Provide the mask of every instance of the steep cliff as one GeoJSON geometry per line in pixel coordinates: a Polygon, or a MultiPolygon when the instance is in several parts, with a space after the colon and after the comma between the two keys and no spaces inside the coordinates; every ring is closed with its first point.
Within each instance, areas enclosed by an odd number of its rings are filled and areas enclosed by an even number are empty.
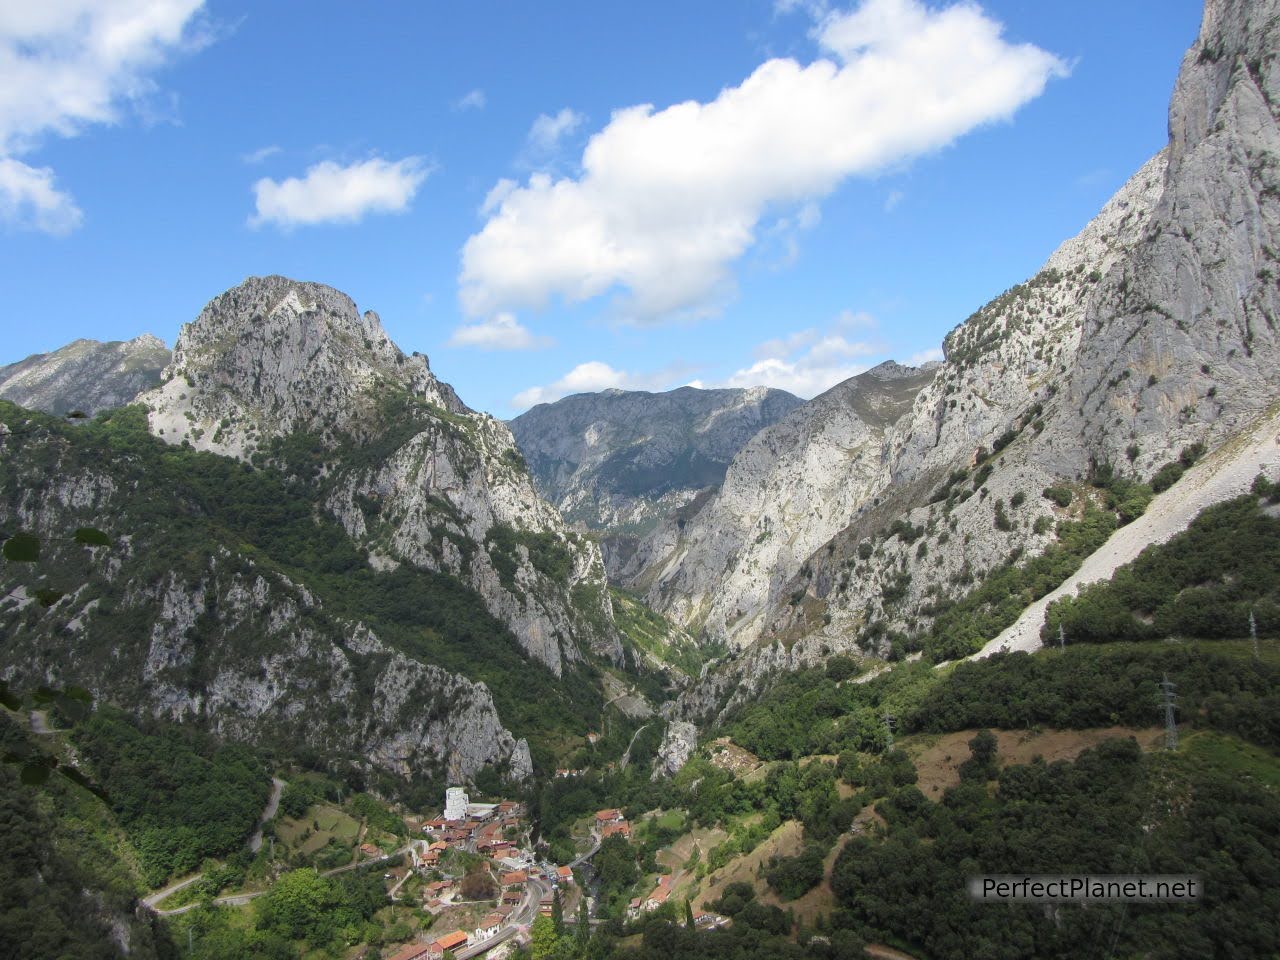
{"type": "Polygon", "coordinates": [[[405,356],[387,337],[376,314],[359,312],[350,297],[323,285],[267,276],[250,280],[212,300],[193,323],[183,326],[162,385],[138,399],[148,407],[151,430],[164,440],[259,463],[274,463],[314,484],[318,498],[383,569],[406,563],[458,577],[482,595],[489,610],[512,630],[528,652],[558,674],[588,646],[611,660],[621,656],[598,548],[566,529],[558,514],[537,493],[506,425],[464,406],[450,386],[436,378],[422,355],[405,356]]]}
{"type": "Polygon", "coordinates": [[[0,368],[0,397],[26,407],[60,415],[76,411],[91,414],[128,404],[141,392],[158,385],[164,368],[170,361],[170,353],[164,343],[154,336],[145,334],[131,340],[104,342],[82,339],[46,354],[35,354],[20,361],[0,368]]]}
{"type": "MultiPolygon", "coordinates": [[[[472,776],[490,764],[519,779],[531,773],[529,746],[507,731],[486,685],[423,662],[403,628],[391,645],[358,616],[382,616],[366,596],[393,598],[389,584],[359,570],[360,558],[335,524],[318,524],[300,490],[227,460],[183,449],[168,453],[145,433],[143,419],[127,410],[103,421],[76,428],[0,403],[0,528],[27,531],[42,539],[38,563],[5,563],[0,569],[0,651],[4,675],[25,683],[83,684],[101,698],[139,712],[202,723],[224,736],[270,746],[286,755],[326,755],[406,778],[472,776]],[[89,525],[107,530],[110,545],[85,545],[71,535],[89,525]]],[[[423,605],[436,598],[415,590],[423,605]]]]}
{"type": "Polygon", "coordinates": [[[540,490],[571,521],[581,521],[589,527],[623,533],[644,532],[706,490],[722,483],[729,462],[751,437],[803,403],[784,391],[765,388],[706,390],[684,387],[664,393],[614,390],[576,395],[535,407],[511,421],[509,425],[540,490]]]}
{"type": "Polygon", "coordinates": [[[744,645],[756,639],[762,627],[760,617],[809,555],[846,524],[858,505],[866,500],[881,471],[885,432],[907,411],[918,392],[935,376],[934,364],[917,370],[888,362],[838,385],[754,436],[733,459],[720,491],[690,518],[673,517],[647,537],[621,574],[656,608],[687,627],[704,632],[709,638],[744,645]]]}

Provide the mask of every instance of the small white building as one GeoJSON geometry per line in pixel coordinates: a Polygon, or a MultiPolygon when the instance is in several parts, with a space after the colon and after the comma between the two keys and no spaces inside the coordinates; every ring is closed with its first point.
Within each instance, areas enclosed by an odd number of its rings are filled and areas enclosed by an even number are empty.
{"type": "Polygon", "coordinates": [[[468,815],[469,797],[462,787],[449,787],[446,791],[444,817],[447,820],[461,821],[467,819],[468,815]]]}

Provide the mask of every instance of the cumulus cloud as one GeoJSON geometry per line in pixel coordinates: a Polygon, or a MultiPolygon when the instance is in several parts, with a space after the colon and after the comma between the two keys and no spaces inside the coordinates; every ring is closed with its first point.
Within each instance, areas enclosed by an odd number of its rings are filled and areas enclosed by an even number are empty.
{"type": "Polygon", "coordinates": [[[520,410],[542,403],[549,403],[568,395],[612,389],[641,390],[662,390],[679,381],[681,373],[677,368],[649,373],[634,373],[616,369],[601,361],[590,361],[577,365],[565,375],[551,384],[529,388],[515,395],[511,402],[513,408],[520,410]]]}
{"type": "Polygon", "coordinates": [[[256,201],[256,209],[248,224],[255,227],[271,223],[288,230],[296,226],[326,223],[354,223],[370,213],[396,213],[405,211],[429,171],[420,157],[409,157],[394,162],[377,158],[342,166],[329,160],[309,167],[302,178],[291,177],[279,182],[269,178],[261,178],[253,185],[256,201]]]}
{"type": "Polygon", "coordinates": [[[470,91],[453,103],[454,109],[458,111],[475,110],[481,110],[487,105],[487,97],[482,89],[477,88],[470,91]]]}
{"type": "Polygon", "coordinates": [[[866,358],[882,352],[883,348],[873,341],[856,338],[858,331],[873,331],[877,323],[868,313],[845,310],[825,329],[809,328],[760,343],[753,352],[755,362],[748,367],[740,369],[715,386],[734,387],[767,386],[785,390],[808,399],[869,368],[866,358]]]}
{"type": "Polygon", "coordinates": [[[584,115],[566,107],[554,115],[542,114],[537,117],[530,130],[527,140],[530,148],[541,153],[549,153],[557,148],[562,138],[571,134],[579,128],[585,119],[584,115]]]}
{"type": "Polygon", "coordinates": [[[489,319],[463,325],[455,329],[447,345],[458,347],[474,347],[485,350],[511,350],[516,351],[537,349],[552,346],[551,338],[536,335],[520,323],[512,313],[502,312],[489,319]]]}
{"type": "MultiPolygon", "coordinates": [[[[0,219],[15,226],[62,234],[78,226],[83,216],[70,195],[54,186],[54,171],[31,165],[17,158],[35,150],[47,136],[74,137],[93,124],[117,124],[125,106],[144,107],[157,90],[149,75],[178,53],[193,50],[209,42],[197,19],[203,0],[60,0],[56,2],[19,2],[0,5],[0,219]]],[[[151,117],[155,110],[142,110],[151,117]]]]}
{"type": "Polygon", "coordinates": [[[805,66],[790,58],[771,59],[709,103],[689,101],[659,110],[649,104],[622,109],[587,143],[576,178],[533,173],[524,185],[506,192],[462,250],[459,299],[472,316],[523,306],[539,307],[553,297],[578,302],[620,289],[622,318],[641,322],[675,314],[708,312],[732,285],[730,266],[754,244],[760,219],[823,197],[847,177],[870,174],[946,145],[978,126],[1006,119],[1067,70],[1062,60],[1032,45],[1006,42],[1000,24],[971,2],[933,10],[917,0],[867,0],[853,11],[823,15],[813,34],[824,56],[805,66]]]}

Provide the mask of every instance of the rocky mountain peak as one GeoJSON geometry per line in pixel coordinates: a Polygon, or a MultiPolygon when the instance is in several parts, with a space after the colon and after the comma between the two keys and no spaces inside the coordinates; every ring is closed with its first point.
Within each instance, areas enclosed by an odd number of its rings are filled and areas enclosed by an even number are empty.
{"type": "Polygon", "coordinates": [[[194,321],[182,327],[162,387],[140,399],[151,407],[152,430],[174,443],[185,440],[198,447],[243,457],[253,453],[269,440],[302,430],[331,444],[344,435],[365,436],[379,421],[379,403],[397,392],[455,413],[466,410],[451,388],[436,379],[423,355],[406,356],[388,337],[376,312],[360,313],[351,297],[327,285],[270,276],[251,278],[211,300],[194,321]]]}

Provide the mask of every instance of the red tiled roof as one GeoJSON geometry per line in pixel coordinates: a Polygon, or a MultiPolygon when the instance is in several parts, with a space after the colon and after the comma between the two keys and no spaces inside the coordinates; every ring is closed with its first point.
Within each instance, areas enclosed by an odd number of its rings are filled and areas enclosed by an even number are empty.
{"type": "Polygon", "coordinates": [[[417,960],[420,958],[426,957],[430,950],[430,946],[426,944],[410,944],[402,948],[391,956],[388,960],[417,960]]]}
{"type": "Polygon", "coordinates": [[[469,940],[468,934],[461,930],[457,930],[434,940],[434,944],[445,950],[449,950],[461,945],[466,944],[469,940]]]}

